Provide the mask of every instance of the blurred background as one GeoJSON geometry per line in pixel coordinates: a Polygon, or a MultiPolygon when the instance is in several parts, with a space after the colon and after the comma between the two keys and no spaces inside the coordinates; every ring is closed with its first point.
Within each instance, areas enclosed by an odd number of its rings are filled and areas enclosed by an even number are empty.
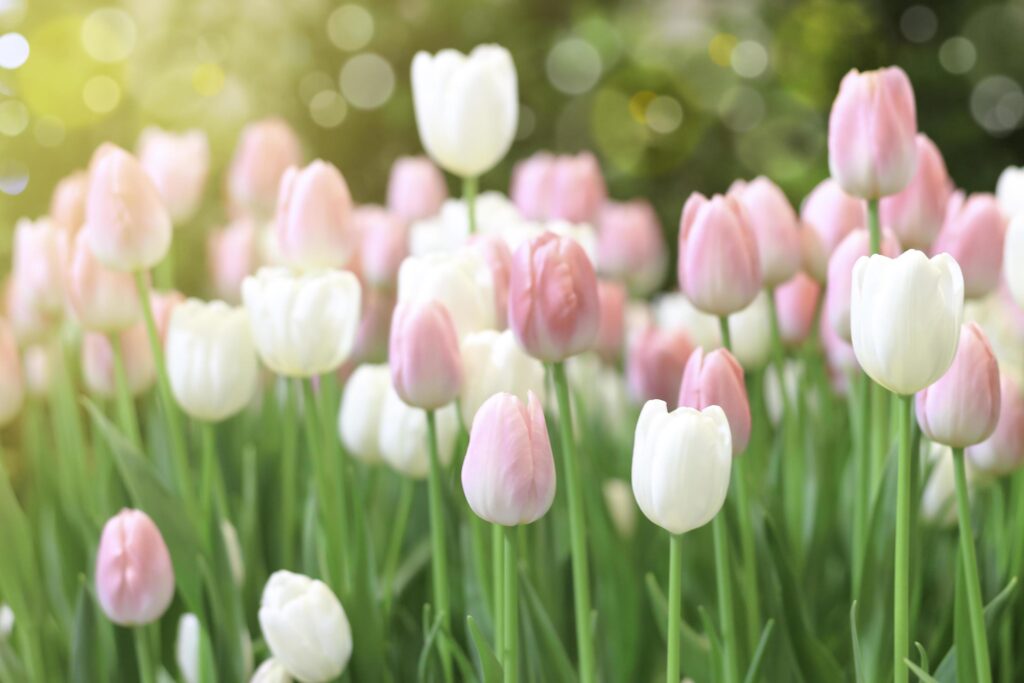
{"type": "Polygon", "coordinates": [[[828,111],[842,75],[849,69],[898,64],[909,73],[916,91],[920,129],[939,143],[955,182],[970,190],[991,190],[1002,167],[1024,161],[1024,2],[857,2],[850,0],[753,1],[705,0],[563,1],[541,0],[132,0],[97,2],[62,0],[0,0],[0,272],[6,270],[14,220],[45,213],[55,181],[85,164],[96,145],[109,139],[131,150],[141,129],[151,123],[174,130],[200,126],[209,133],[213,158],[212,179],[195,229],[204,231],[224,221],[220,198],[224,170],[244,122],[268,115],[283,115],[301,136],[307,157],[328,159],[341,168],[358,202],[382,202],[389,164],[396,156],[421,152],[413,117],[408,68],[415,51],[498,42],[511,49],[519,72],[521,111],[517,140],[505,162],[482,179],[484,189],[506,189],[513,162],[541,148],[567,152],[590,148],[599,156],[613,197],[646,196],[653,201],[670,236],[675,232],[682,203],[690,190],[723,191],[734,178],[768,174],[787,191],[795,204],[827,173],[826,132],[828,111]]]}

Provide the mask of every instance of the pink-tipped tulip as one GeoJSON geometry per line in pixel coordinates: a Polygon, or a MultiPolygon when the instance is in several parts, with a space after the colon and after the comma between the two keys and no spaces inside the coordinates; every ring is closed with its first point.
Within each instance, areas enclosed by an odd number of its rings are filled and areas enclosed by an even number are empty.
{"type": "Polygon", "coordinates": [[[923,133],[916,136],[917,168],[909,184],[899,193],[882,199],[880,203],[880,214],[881,224],[894,231],[904,248],[928,251],[942,227],[953,186],[941,153],[933,141],[923,133]]]}
{"type": "Polygon", "coordinates": [[[948,253],[959,263],[963,274],[965,298],[980,298],[994,290],[1000,281],[1006,224],[994,195],[987,193],[977,193],[966,197],[963,192],[956,192],[950,198],[943,227],[934,245],[933,254],[948,253]]]}
{"type": "Polygon", "coordinates": [[[360,236],[360,265],[363,277],[367,283],[379,288],[394,289],[397,284],[397,276],[400,265],[409,252],[407,226],[404,219],[393,212],[377,207],[359,207],[354,216],[360,236]]]}
{"type": "Polygon", "coordinates": [[[543,516],[551,507],[556,490],[556,477],[550,442],[542,406],[533,392],[529,392],[527,405],[513,394],[501,392],[491,396],[476,412],[461,475],[463,488],[469,505],[478,516],[491,523],[508,526],[532,523],[543,516]]]}
{"type": "Polygon", "coordinates": [[[732,437],[732,452],[734,456],[740,455],[747,447],[750,437],[752,420],[742,366],[727,349],[718,349],[705,354],[703,349],[697,348],[690,357],[684,369],[679,396],[678,405],[702,410],[713,405],[719,405],[726,414],[732,437]]]}
{"type": "Polygon", "coordinates": [[[18,343],[23,346],[44,342],[58,330],[61,317],[56,314],[48,314],[38,305],[37,294],[30,288],[22,284],[17,277],[9,276],[4,285],[4,300],[6,304],[6,314],[18,343]]]}
{"type": "Polygon", "coordinates": [[[612,281],[600,280],[598,284],[598,294],[600,306],[600,323],[594,349],[606,363],[613,364],[617,362],[621,356],[623,344],[625,339],[625,311],[627,296],[625,288],[620,284],[612,281]]]}
{"type": "Polygon", "coordinates": [[[797,215],[782,190],[768,178],[761,176],[749,182],[737,181],[729,190],[744,206],[751,227],[756,238],[764,286],[770,288],[777,286],[790,279],[802,266],[802,248],[797,215]]]}
{"type": "Polygon", "coordinates": [[[565,220],[572,223],[591,222],[607,196],[606,186],[597,159],[589,151],[578,154],[561,156],[556,158],[550,179],[548,206],[548,218],[565,220]]]}
{"type": "Polygon", "coordinates": [[[807,274],[801,272],[775,290],[775,298],[781,341],[790,346],[796,346],[802,343],[811,333],[821,294],[821,285],[807,274]]]}
{"type": "Polygon", "coordinates": [[[435,164],[426,157],[400,157],[392,164],[387,187],[387,203],[389,211],[408,222],[424,219],[437,215],[448,196],[447,187],[442,173],[435,164]]]}
{"type": "Polygon", "coordinates": [[[231,201],[262,218],[272,215],[278,193],[280,180],[286,169],[301,163],[301,150],[299,141],[295,133],[283,119],[271,118],[246,125],[242,132],[229,170],[228,188],[231,201]]]}
{"type": "Polygon", "coordinates": [[[736,198],[716,195],[709,200],[699,193],[693,193],[683,207],[679,235],[678,277],[681,290],[698,309],[717,316],[729,315],[745,309],[754,299],[763,286],[762,272],[757,240],[748,222],[746,211],[736,198]]]}
{"type": "Polygon", "coordinates": [[[477,234],[470,239],[469,246],[481,255],[490,272],[494,292],[496,329],[502,330],[508,327],[508,299],[509,285],[512,266],[512,254],[504,239],[495,234],[477,234]]]}
{"type": "Polygon", "coordinates": [[[820,238],[826,261],[846,236],[854,230],[868,227],[867,206],[865,201],[847,194],[833,178],[827,178],[818,184],[806,198],[801,208],[801,217],[806,232],[816,233],[820,238]]]}
{"type": "Polygon", "coordinates": [[[418,304],[411,302],[400,303],[395,309],[390,333],[389,354],[393,384],[397,393],[407,405],[433,411],[453,402],[460,392],[462,381],[462,366],[458,338],[449,313],[443,305],[435,301],[418,304]]]}
{"type": "Polygon", "coordinates": [[[0,427],[4,426],[13,420],[19,413],[24,402],[25,388],[25,380],[19,355],[18,346],[14,333],[6,320],[0,317],[0,427]]]}
{"type": "Polygon", "coordinates": [[[1024,461],[1024,395],[1018,385],[1008,373],[1001,373],[1000,384],[1000,408],[998,420],[995,430],[987,439],[978,444],[968,447],[965,452],[975,469],[990,474],[1000,476],[1008,474],[1019,467],[1024,461]]]}
{"type": "Polygon", "coordinates": [[[1000,413],[1000,382],[998,362],[985,334],[977,324],[972,322],[961,327],[960,341],[951,368],[936,382],[916,394],[917,418],[923,432],[933,441],[949,446],[962,448],[980,443],[989,437],[995,430],[1000,413]]]}
{"type": "Polygon", "coordinates": [[[76,319],[85,330],[107,333],[120,332],[141,321],[142,311],[133,276],[127,273],[106,268],[94,256],[87,242],[87,236],[81,231],[76,238],[65,280],[68,301],[76,319]]]}
{"type": "Polygon", "coordinates": [[[826,316],[822,315],[819,325],[819,337],[824,351],[830,379],[833,389],[841,395],[845,395],[848,389],[850,377],[861,370],[851,343],[840,337],[828,320],[826,316]]]}
{"type": "Polygon", "coordinates": [[[23,217],[15,224],[12,261],[12,272],[23,297],[27,298],[26,305],[36,309],[41,317],[60,317],[64,304],[62,285],[68,250],[68,234],[45,217],[35,221],[23,217]]]}
{"type": "Polygon", "coordinates": [[[388,348],[392,319],[396,304],[396,293],[376,288],[367,288],[364,293],[360,322],[352,352],[351,360],[353,364],[364,363],[383,363],[387,361],[388,348]]]}
{"type": "Polygon", "coordinates": [[[155,127],[148,127],[140,133],[137,152],[141,164],[152,180],[175,222],[184,222],[193,216],[199,205],[209,170],[210,152],[207,137],[203,130],[193,129],[178,133],[168,132],[155,127]]]}
{"type": "Polygon", "coordinates": [[[72,235],[76,233],[85,221],[85,208],[89,184],[89,175],[84,171],[76,171],[58,182],[51,197],[49,213],[51,220],[72,235]]]}
{"type": "MultiPolygon", "coordinates": [[[[825,294],[825,313],[829,322],[839,337],[847,342],[851,341],[851,293],[854,265],[860,257],[870,255],[870,235],[867,229],[858,229],[849,234],[837,247],[829,260],[828,277],[828,284],[825,294]]],[[[882,229],[881,254],[895,259],[901,252],[899,242],[890,231],[882,229]]]]}
{"type": "Polygon", "coordinates": [[[643,404],[651,400],[664,400],[670,410],[674,409],[679,397],[684,368],[695,347],[685,331],[662,329],[652,326],[639,333],[630,345],[626,365],[627,382],[632,396],[636,402],[643,404]]]}
{"type": "MultiPolygon", "coordinates": [[[[144,325],[140,322],[118,334],[128,390],[132,396],[140,396],[153,386],[156,380],[156,368],[144,325]]],[[[81,347],[81,363],[84,382],[89,391],[102,398],[113,398],[117,391],[113,348],[107,335],[91,332],[83,335],[81,347]]]]}
{"type": "Polygon", "coordinates": [[[645,200],[635,200],[627,202],[606,202],[598,214],[598,257],[599,271],[604,275],[623,282],[637,295],[646,296],[656,289],[663,281],[667,264],[665,244],[660,223],[650,203],[645,200]]]}
{"type": "Polygon", "coordinates": [[[831,174],[848,194],[867,199],[872,199],[895,194],[904,189],[913,177],[917,161],[916,143],[917,123],[913,89],[905,72],[896,66],[861,73],[852,69],[843,79],[830,113],[828,137],[829,165],[831,174]]]}
{"type": "Polygon", "coordinates": [[[238,305],[241,301],[241,282],[256,270],[258,263],[258,232],[252,220],[246,217],[234,219],[229,225],[210,234],[207,244],[207,261],[210,279],[215,296],[232,305],[238,305]]]}
{"type": "Polygon", "coordinates": [[[169,607],[175,591],[175,578],[169,551],[157,526],[143,511],[123,508],[117,515],[108,520],[103,529],[97,553],[95,579],[97,597],[101,607],[110,620],[122,626],[138,626],[151,623],[159,619],[169,607]]]}
{"type": "Polygon", "coordinates": [[[535,221],[546,220],[549,215],[549,201],[555,156],[546,152],[539,152],[528,158],[517,163],[513,170],[510,188],[510,198],[524,218],[535,221]]]}
{"type": "Polygon", "coordinates": [[[286,262],[294,266],[306,268],[343,267],[353,255],[354,243],[352,220],[352,201],[346,181],[336,167],[319,159],[300,170],[295,167],[289,168],[281,179],[275,228],[278,245],[286,262]]]}
{"type": "Polygon", "coordinates": [[[598,330],[600,314],[596,275],[587,254],[579,244],[570,238],[562,237],[546,232],[521,245],[514,254],[510,276],[508,305],[509,323],[520,345],[532,356],[546,362],[559,362],[591,348],[598,330]]]}
{"type": "Polygon", "coordinates": [[[91,174],[84,230],[91,249],[98,260],[107,267],[122,271],[137,271],[150,269],[162,260],[170,248],[172,232],[171,220],[155,187],[136,159],[124,150],[114,148],[105,153],[100,159],[95,171],[91,174]]]}

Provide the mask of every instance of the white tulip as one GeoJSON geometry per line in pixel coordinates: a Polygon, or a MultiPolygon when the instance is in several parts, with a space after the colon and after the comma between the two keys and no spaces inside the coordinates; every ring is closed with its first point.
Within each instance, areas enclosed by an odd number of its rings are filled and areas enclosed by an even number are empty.
{"type": "Polygon", "coordinates": [[[729,316],[728,322],[732,344],[732,352],[745,370],[756,370],[764,367],[770,359],[772,350],[771,339],[771,310],[767,292],[761,291],[747,308],[729,316]]]}
{"type": "Polygon", "coordinates": [[[229,520],[223,519],[220,526],[222,538],[233,580],[238,587],[243,585],[245,577],[245,568],[243,554],[236,529],[229,520]]]}
{"type": "MultiPolygon", "coordinates": [[[[926,456],[931,463],[931,470],[921,498],[921,516],[924,521],[934,526],[948,528],[956,527],[957,521],[957,514],[955,496],[955,475],[952,448],[932,442],[926,456]]],[[[977,476],[969,457],[965,462],[969,497],[973,497],[977,476]]]]}
{"type": "Polygon", "coordinates": [[[519,110],[517,76],[511,55],[505,48],[495,45],[479,45],[467,56],[450,48],[433,55],[420,51],[413,59],[411,73],[416,123],[422,144],[434,161],[450,172],[464,178],[477,177],[494,167],[507,154],[517,130],[519,110]]]}
{"type": "Polygon", "coordinates": [[[944,253],[929,259],[920,251],[908,250],[895,259],[876,254],[858,259],[853,272],[851,307],[851,328],[854,351],[860,365],[873,380],[897,394],[908,395],[923,389],[937,380],[950,368],[958,345],[964,307],[964,282],[960,268],[952,257],[944,253]]]}
{"type": "Polygon", "coordinates": [[[250,679],[250,683],[292,683],[292,679],[284,668],[275,659],[271,658],[263,662],[250,679]]]}
{"type": "MultiPolygon", "coordinates": [[[[382,458],[397,471],[412,478],[422,479],[427,476],[429,469],[429,454],[427,446],[427,424],[425,410],[406,405],[390,385],[381,410],[379,447],[382,458]]],[[[458,418],[454,403],[435,411],[438,443],[438,454],[441,465],[450,463],[458,429],[458,418]]]]}
{"type": "Polygon", "coordinates": [[[0,604],[0,642],[5,641],[10,635],[13,630],[15,623],[15,616],[13,610],[6,604],[0,604]]]}
{"type": "Polygon", "coordinates": [[[1019,307],[1024,308],[1024,212],[1020,212],[1011,222],[1006,234],[1004,250],[1004,263],[1003,272],[1012,295],[1019,307]]]}
{"type": "Polygon", "coordinates": [[[544,367],[541,362],[527,354],[516,342],[512,331],[485,330],[467,335],[461,342],[461,352],[463,363],[463,386],[459,401],[463,422],[469,430],[477,411],[486,400],[496,393],[505,392],[513,394],[525,403],[531,390],[543,404],[545,385],[544,367]]]}
{"type": "Polygon", "coordinates": [[[680,534],[704,525],[718,513],[724,502],[729,483],[732,460],[731,432],[725,413],[719,406],[711,406],[702,411],[687,407],[680,407],[670,413],[664,400],[650,400],[643,406],[636,428],[632,465],[632,484],[634,495],[641,510],[652,522],[674,534],[680,534]]]}
{"type": "Polygon", "coordinates": [[[1004,215],[1011,219],[1024,212],[1024,167],[1015,167],[1011,166],[1004,169],[998,179],[996,186],[996,194],[997,200],[1004,215]]]}
{"type": "Polygon", "coordinates": [[[275,660],[293,677],[305,683],[322,683],[340,676],[350,659],[353,643],[350,625],[345,612],[337,597],[323,582],[296,573],[280,570],[271,575],[263,591],[258,617],[265,640],[275,660]]]}
{"type": "Polygon", "coordinates": [[[602,485],[602,491],[605,503],[609,511],[609,515],[618,534],[624,538],[631,538],[635,530],[636,520],[636,505],[634,501],[631,488],[629,483],[620,479],[608,479],[602,485]]]}
{"type": "Polygon", "coordinates": [[[597,232],[589,223],[573,223],[562,220],[552,220],[544,224],[545,229],[560,236],[569,238],[576,242],[584,251],[593,265],[597,268],[598,239],[597,232]]]}
{"type": "Polygon", "coordinates": [[[20,411],[24,401],[25,385],[17,344],[13,332],[5,319],[0,318],[0,428],[10,422],[20,411]]]}
{"type": "Polygon", "coordinates": [[[654,317],[657,327],[669,330],[682,330],[687,332],[696,345],[708,351],[722,346],[720,324],[716,316],[704,312],[696,308],[682,292],[671,292],[657,297],[653,303],[654,317]]]}
{"type": "Polygon", "coordinates": [[[242,290],[243,300],[249,315],[253,339],[260,358],[275,373],[292,377],[309,377],[334,371],[350,356],[360,321],[361,288],[357,278],[348,271],[328,270],[296,274],[282,268],[265,267],[243,281],[242,290]]]}
{"type": "Polygon", "coordinates": [[[339,412],[338,427],[341,440],[348,452],[354,457],[368,464],[373,464],[381,461],[380,441],[382,410],[385,398],[391,387],[390,367],[385,364],[376,365],[364,364],[356,368],[347,381],[339,412]]]}
{"type": "Polygon", "coordinates": [[[496,328],[497,316],[492,272],[480,253],[470,248],[464,248],[453,253],[428,255],[406,258],[399,269],[398,282],[398,302],[424,303],[436,300],[447,308],[460,339],[470,332],[496,328]]]}
{"type": "MultiPolygon", "coordinates": [[[[431,253],[456,251],[467,243],[470,234],[466,203],[459,199],[449,199],[444,202],[439,213],[435,216],[413,223],[410,229],[409,240],[410,253],[415,256],[431,253]]],[[[508,243],[510,234],[515,233],[523,221],[515,205],[501,192],[490,191],[478,195],[475,204],[476,226],[478,233],[499,235],[508,243]]]]}
{"type": "Polygon", "coordinates": [[[185,613],[179,618],[175,648],[175,658],[181,676],[186,683],[197,683],[199,679],[199,670],[200,624],[198,618],[193,613],[185,613]]]}

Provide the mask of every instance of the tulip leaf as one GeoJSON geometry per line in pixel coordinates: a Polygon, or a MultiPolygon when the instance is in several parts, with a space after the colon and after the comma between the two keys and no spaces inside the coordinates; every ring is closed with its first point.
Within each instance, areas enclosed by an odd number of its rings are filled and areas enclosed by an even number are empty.
{"type": "Polygon", "coordinates": [[[497,658],[481,632],[475,620],[470,614],[467,618],[467,628],[476,649],[477,656],[483,675],[483,683],[501,683],[503,676],[503,670],[497,658]]]}
{"type": "Polygon", "coordinates": [[[758,679],[760,675],[760,670],[764,655],[774,627],[774,619],[769,619],[766,623],[763,630],[758,644],[755,650],[747,673],[744,679],[744,683],[755,683],[758,679]]]}
{"type": "MultiPolygon", "coordinates": [[[[1017,577],[1013,577],[1008,583],[984,608],[984,614],[986,630],[991,632],[998,623],[1010,601],[1011,597],[1015,591],[1018,581],[1017,577]]],[[[934,674],[935,679],[940,683],[954,683],[958,680],[969,680],[973,674],[973,668],[966,679],[958,679],[957,674],[958,665],[957,646],[953,645],[940,662],[934,674]]]]}
{"type": "Polygon", "coordinates": [[[855,599],[851,605],[850,614],[850,624],[855,675],[855,679],[856,683],[865,683],[864,669],[857,623],[857,607],[858,603],[855,599]]]}
{"type": "MultiPolygon", "coordinates": [[[[681,618],[680,631],[680,647],[681,659],[685,664],[688,675],[696,680],[704,680],[709,678],[707,664],[710,653],[709,639],[696,632],[685,620],[681,618]]],[[[667,641],[667,599],[656,579],[652,573],[648,573],[645,578],[646,587],[660,634],[663,640],[667,641]]]]}
{"type": "Polygon", "coordinates": [[[542,601],[528,576],[523,573],[522,578],[522,594],[526,599],[529,614],[533,623],[537,627],[540,644],[548,664],[545,669],[551,676],[552,680],[562,680],[566,681],[577,680],[577,675],[542,601]]]}
{"type": "Polygon", "coordinates": [[[918,678],[921,683],[940,683],[936,679],[923,669],[908,658],[905,658],[904,661],[907,666],[918,678]]]}
{"type": "Polygon", "coordinates": [[[698,612],[710,646],[710,658],[712,673],[712,680],[717,681],[723,680],[724,676],[724,650],[713,623],[707,611],[703,606],[698,606],[698,612]]]}
{"type": "Polygon", "coordinates": [[[431,618],[432,612],[431,605],[428,603],[424,605],[423,614],[423,621],[425,629],[425,635],[423,647],[418,660],[417,671],[417,681],[424,682],[428,680],[427,675],[431,652],[435,650],[435,642],[441,629],[442,621],[440,613],[436,618],[431,618]]]}
{"type": "Polygon", "coordinates": [[[98,655],[100,650],[98,621],[93,598],[89,593],[85,576],[80,576],[80,583],[77,596],[73,624],[69,670],[69,683],[86,683],[105,679],[99,669],[98,655]]]}
{"type": "Polygon", "coordinates": [[[930,670],[929,663],[929,659],[926,651],[923,645],[919,641],[915,641],[914,644],[918,652],[920,658],[920,662],[919,666],[926,672],[930,670]]]}

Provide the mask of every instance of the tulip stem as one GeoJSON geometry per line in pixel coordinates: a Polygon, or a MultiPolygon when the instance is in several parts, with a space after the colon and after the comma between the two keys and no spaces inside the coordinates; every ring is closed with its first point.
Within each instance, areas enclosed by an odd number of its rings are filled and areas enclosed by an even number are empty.
{"type": "Polygon", "coordinates": [[[728,316],[724,315],[718,317],[722,342],[725,349],[732,352],[731,334],[728,321],[728,316]]]}
{"type": "Polygon", "coordinates": [[[904,661],[909,653],[909,546],[911,491],[910,422],[913,418],[913,395],[898,397],[900,402],[900,426],[898,460],[894,576],[894,683],[907,683],[909,679],[909,671],[904,661]]]}
{"type": "Polygon", "coordinates": [[[666,683],[678,683],[680,679],[680,621],[681,613],[682,534],[671,534],[670,539],[670,545],[668,609],[666,683]]]}
{"type": "Polygon", "coordinates": [[[575,615],[580,682],[591,683],[595,680],[593,640],[591,636],[591,608],[586,541],[586,526],[579,469],[575,448],[569,391],[564,362],[556,362],[551,365],[559,412],[559,429],[561,441],[561,454],[568,500],[575,615]]]}
{"type": "Polygon", "coordinates": [[[966,472],[963,448],[953,448],[953,454],[959,531],[971,633],[974,647],[976,674],[978,683],[992,683],[991,666],[984,621],[983,606],[971,520],[969,495],[967,487],[966,472]]]}
{"type": "Polygon", "coordinates": [[[504,614],[503,573],[505,568],[504,555],[504,544],[505,540],[503,528],[495,523],[492,527],[492,556],[493,606],[494,639],[495,651],[499,653],[504,652],[504,614]]]}
{"type": "Polygon", "coordinates": [[[114,333],[108,336],[112,350],[117,412],[119,425],[126,438],[136,447],[140,448],[142,443],[134,405],[127,379],[124,362],[123,348],[119,334],[114,333]]]}
{"type": "Polygon", "coordinates": [[[154,683],[155,679],[155,674],[154,665],[147,632],[145,626],[140,626],[132,629],[134,641],[140,683],[154,683]]]}
{"type": "Polygon", "coordinates": [[[871,254],[876,254],[880,253],[881,247],[881,238],[879,212],[879,200],[875,198],[868,200],[868,224],[870,236],[870,248],[871,254]]]}
{"type": "Polygon", "coordinates": [[[851,419],[855,432],[853,451],[855,478],[857,489],[854,500],[852,571],[852,581],[851,592],[854,600],[859,599],[863,575],[867,541],[867,529],[872,488],[871,483],[870,450],[868,446],[870,425],[869,416],[871,379],[862,373],[850,373],[848,382],[849,390],[848,401],[851,419]]]}
{"type": "Polygon", "coordinates": [[[468,229],[470,235],[475,234],[477,228],[476,213],[476,199],[478,191],[478,177],[465,177],[463,180],[463,196],[466,206],[468,221],[468,229]]]}
{"type": "Polygon", "coordinates": [[[216,448],[216,428],[214,423],[206,421],[199,421],[203,476],[206,485],[203,487],[209,496],[208,500],[204,500],[204,504],[208,504],[210,512],[218,514],[224,519],[230,519],[227,497],[216,448]]]}
{"type": "Polygon", "coordinates": [[[451,654],[448,648],[446,639],[450,633],[450,610],[449,591],[443,510],[442,472],[438,451],[436,418],[434,410],[427,410],[426,417],[428,430],[429,470],[428,477],[429,519],[432,549],[432,575],[435,606],[444,637],[440,639],[439,651],[446,681],[451,681],[453,677],[451,654]]]}
{"type": "Polygon", "coordinates": [[[504,577],[504,600],[505,604],[504,615],[505,624],[504,629],[504,683],[518,683],[518,578],[517,555],[517,527],[507,527],[503,529],[505,538],[504,557],[505,572],[504,577]]]}
{"type": "Polygon", "coordinates": [[[724,514],[719,514],[712,520],[716,579],[718,594],[719,611],[722,633],[725,683],[738,683],[740,679],[737,658],[735,618],[733,603],[729,549],[724,514]]]}
{"type": "Polygon", "coordinates": [[[282,443],[280,463],[281,488],[282,492],[281,503],[282,513],[279,522],[279,549],[282,566],[289,569],[294,568],[294,544],[292,540],[295,528],[296,492],[297,487],[296,474],[296,429],[295,422],[297,418],[296,408],[297,398],[296,393],[290,382],[286,380],[282,383],[285,391],[285,401],[284,420],[282,424],[282,443]]]}
{"type": "Polygon", "coordinates": [[[396,516],[396,524],[392,527],[392,531],[387,548],[387,552],[384,567],[384,583],[387,592],[385,601],[384,614],[390,613],[395,591],[394,578],[401,552],[402,544],[408,524],[414,493],[413,480],[407,477],[402,477],[400,483],[399,497],[396,516]]]}

